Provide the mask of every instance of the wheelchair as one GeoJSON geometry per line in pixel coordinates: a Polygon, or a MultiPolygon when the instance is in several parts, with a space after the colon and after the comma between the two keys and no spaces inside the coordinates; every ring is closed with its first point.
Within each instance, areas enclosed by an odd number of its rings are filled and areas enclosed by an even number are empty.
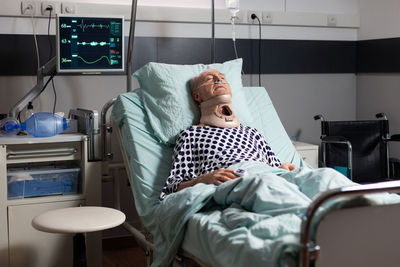
{"type": "Polygon", "coordinates": [[[321,114],[314,116],[314,120],[321,120],[321,154],[323,167],[330,167],[340,172],[353,181],[361,184],[378,182],[387,180],[398,179],[399,174],[397,170],[399,166],[400,161],[389,157],[389,149],[388,144],[392,141],[400,141],[400,134],[389,136],[389,121],[384,113],[378,113],[375,120],[343,121],[326,121],[321,114]]]}

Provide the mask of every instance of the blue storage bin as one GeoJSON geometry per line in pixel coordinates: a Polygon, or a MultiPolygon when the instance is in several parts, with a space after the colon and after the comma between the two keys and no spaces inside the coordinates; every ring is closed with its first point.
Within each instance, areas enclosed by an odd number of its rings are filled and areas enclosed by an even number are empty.
{"type": "Polygon", "coordinates": [[[8,195],[8,199],[16,199],[21,198],[43,196],[61,194],[63,195],[68,194],[76,194],[78,187],[78,180],[80,169],[78,168],[64,168],[30,169],[28,170],[20,168],[20,169],[14,168],[16,169],[9,169],[7,173],[8,195]]]}

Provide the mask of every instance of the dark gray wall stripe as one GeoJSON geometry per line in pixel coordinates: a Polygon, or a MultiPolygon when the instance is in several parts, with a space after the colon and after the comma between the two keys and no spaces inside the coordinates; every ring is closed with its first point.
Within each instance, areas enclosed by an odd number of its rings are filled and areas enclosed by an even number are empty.
{"type": "Polygon", "coordinates": [[[387,39],[382,39],[359,41],[357,43],[357,73],[396,73],[400,72],[400,38],[389,38],[387,39]]]}
{"type": "MultiPolygon", "coordinates": [[[[307,73],[355,73],[356,51],[356,45],[354,41],[324,41],[302,40],[262,40],[261,47],[261,73],[266,74],[284,74],[307,73]]],[[[255,74],[259,72],[258,66],[259,58],[258,40],[247,40],[237,40],[238,55],[244,59],[244,72],[250,74],[255,74]]],[[[228,55],[233,53],[233,48],[229,49],[232,45],[232,41],[227,39],[217,41],[217,56],[223,56],[222,61],[228,59],[228,55]]]]}
{"type": "MultiPolygon", "coordinates": [[[[272,40],[262,40],[261,64],[262,63],[261,73],[268,74],[321,73],[356,73],[356,51],[357,45],[355,41],[272,40]]],[[[135,37],[133,69],[137,69],[151,61],[178,64],[185,64],[210,63],[210,40],[206,38],[173,38],[151,37],[135,37]]],[[[0,38],[0,47],[2,62],[0,66],[0,75],[36,75],[36,65],[35,48],[32,35],[14,35],[2,34],[0,38]]],[[[250,39],[237,39],[238,56],[244,59],[243,71],[247,74],[255,74],[259,73],[258,64],[259,60],[258,47],[258,40],[250,39]]],[[[231,39],[216,39],[216,61],[221,62],[235,58],[231,39]]],[[[42,64],[46,62],[49,57],[50,50],[47,35],[39,35],[38,39],[42,64]]],[[[53,47],[52,51],[54,56],[54,36],[50,36],[53,47]]]]}

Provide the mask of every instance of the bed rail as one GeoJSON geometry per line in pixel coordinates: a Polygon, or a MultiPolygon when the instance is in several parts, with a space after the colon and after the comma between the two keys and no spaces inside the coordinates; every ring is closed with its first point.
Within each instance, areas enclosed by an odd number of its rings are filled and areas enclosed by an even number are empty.
{"type": "Polygon", "coordinates": [[[102,147],[102,160],[105,161],[111,159],[112,159],[112,154],[110,150],[109,152],[109,149],[107,141],[107,133],[111,133],[112,132],[112,128],[111,126],[107,124],[107,113],[110,108],[114,105],[117,99],[118,98],[113,98],[103,105],[101,112],[101,127],[102,147]]]}
{"type": "Polygon", "coordinates": [[[315,260],[318,254],[320,248],[314,241],[310,240],[312,223],[319,208],[328,201],[334,199],[342,197],[357,196],[368,194],[381,193],[385,192],[392,193],[400,193],[400,181],[389,181],[385,182],[371,184],[350,186],[329,190],[318,195],[316,197],[312,202],[305,213],[302,217],[300,241],[300,267],[305,267],[310,265],[310,260],[315,260]]]}
{"type": "MultiPolygon", "coordinates": [[[[141,225],[142,231],[141,231],[136,227],[128,222],[124,222],[123,227],[129,232],[130,232],[138,244],[145,252],[147,260],[147,267],[152,263],[153,257],[152,253],[154,250],[154,245],[152,242],[152,238],[150,233],[141,225]]],[[[128,177],[130,177],[131,169],[129,162],[122,143],[122,137],[121,132],[119,128],[113,118],[112,116],[110,120],[111,126],[103,125],[106,127],[110,127],[111,129],[115,129],[114,133],[119,137],[118,140],[124,163],[126,172],[128,177]]],[[[120,192],[119,183],[114,176],[114,208],[121,210],[120,201],[120,192]]],[[[128,183],[132,186],[131,182],[128,183]]]]}

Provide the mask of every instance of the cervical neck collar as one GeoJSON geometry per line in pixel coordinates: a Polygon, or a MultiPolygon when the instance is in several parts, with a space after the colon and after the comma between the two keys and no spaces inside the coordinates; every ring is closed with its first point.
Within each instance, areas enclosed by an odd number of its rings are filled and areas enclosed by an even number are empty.
{"type": "Polygon", "coordinates": [[[231,107],[231,96],[226,94],[227,95],[222,95],[215,97],[203,102],[200,104],[201,114],[200,123],[213,126],[225,128],[233,128],[239,126],[240,122],[235,115],[231,107]]]}

